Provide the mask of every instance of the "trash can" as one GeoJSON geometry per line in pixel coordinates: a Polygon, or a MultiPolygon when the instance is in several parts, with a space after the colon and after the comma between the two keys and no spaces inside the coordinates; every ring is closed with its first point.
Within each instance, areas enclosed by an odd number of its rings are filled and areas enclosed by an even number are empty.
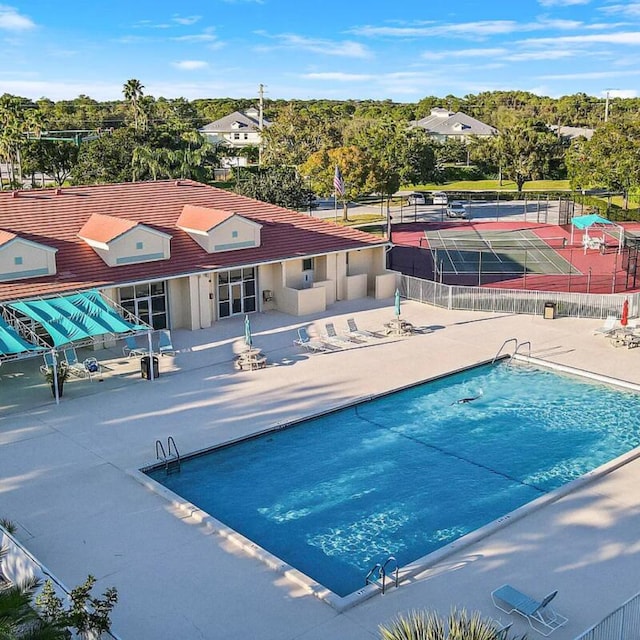
{"type": "Polygon", "coordinates": [[[556,311],[557,305],[553,302],[544,302],[543,319],[556,319],[556,311]]]}
{"type": "MultiPolygon", "coordinates": [[[[143,379],[151,380],[151,358],[149,355],[141,357],[141,375],[143,379]]],[[[159,362],[157,356],[153,356],[153,379],[159,378],[159,362]]]]}

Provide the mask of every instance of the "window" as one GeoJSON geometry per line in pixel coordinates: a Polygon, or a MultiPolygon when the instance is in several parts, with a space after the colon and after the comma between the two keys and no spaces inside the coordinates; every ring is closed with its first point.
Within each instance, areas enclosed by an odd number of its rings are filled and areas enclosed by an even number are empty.
{"type": "Polygon", "coordinates": [[[249,136],[248,133],[244,133],[244,140],[248,140],[249,136]]]}
{"type": "Polygon", "coordinates": [[[256,270],[252,267],[241,269],[236,269],[224,272],[219,272],[217,276],[218,313],[219,319],[242,313],[246,313],[256,311],[257,307],[256,298],[256,270]]]}
{"type": "Polygon", "coordinates": [[[237,238],[238,236],[238,231],[233,230],[231,234],[232,238],[237,238]]]}
{"type": "Polygon", "coordinates": [[[304,271],[308,271],[313,270],[314,266],[313,262],[313,258],[304,258],[302,262],[302,270],[304,271]]]}
{"type": "Polygon", "coordinates": [[[142,250],[144,245],[143,246],[143,242],[139,241],[141,242],[136,242],[136,250],[142,250]]]}
{"type": "Polygon", "coordinates": [[[15,256],[17,257],[14,257],[14,265],[22,265],[23,263],[23,258],[19,256],[15,256]]]}
{"type": "Polygon", "coordinates": [[[122,307],[153,327],[155,329],[164,329],[168,327],[167,301],[165,287],[165,282],[161,282],[147,283],[124,287],[119,288],[119,297],[122,307]]]}
{"type": "Polygon", "coordinates": [[[238,133],[234,133],[233,136],[234,140],[239,140],[240,138],[240,134],[238,133]]]}

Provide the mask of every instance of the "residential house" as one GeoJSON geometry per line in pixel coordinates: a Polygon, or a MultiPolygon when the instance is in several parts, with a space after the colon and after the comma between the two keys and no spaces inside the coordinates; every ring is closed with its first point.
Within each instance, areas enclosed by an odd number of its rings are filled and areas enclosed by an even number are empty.
{"type": "Polygon", "coordinates": [[[321,312],[337,301],[371,297],[383,298],[392,296],[396,285],[396,274],[386,270],[386,239],[189,180],[100,185],[0,193],[0,311],[10,304],[27,300],[58,298],[93,289],[155,328],[205,328],[232,316],[272,309],[297,316],[321,312]]]}
{"type": "MultiPolygon", "coordinates": [[[[204,126],[198,130],[213,145],[224,144],[233,149],[242,149],[249,146],[260,147],[262,140],[262,129],[271,126],[270,122],[263,118],[261,124],[259,109],[251,108],[242,112],[236,111],[204,126]]],[[[246,158],[240,157],[238,166],[246,166],[246,158]]],[[[231,162],[228,158],[227,165],[236,165],[238,159],[231,162]]]]}
{"type": "Polygon", "coordinates": [[[467,142],[471,136],[484,137],[492,136],[498,134],[497,129],[465,114],[460,112],[453,112],[447,109],[441,108],[432,108],[429,116],[412,122],[412,127],[420,127],[426,130],[432,137],[441,142],[451,139],[461,140],[467,142]]]}

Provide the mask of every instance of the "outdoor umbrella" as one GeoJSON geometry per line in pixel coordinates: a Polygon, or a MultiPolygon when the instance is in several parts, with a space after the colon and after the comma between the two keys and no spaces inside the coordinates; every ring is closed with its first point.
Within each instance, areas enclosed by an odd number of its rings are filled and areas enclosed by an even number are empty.
{"type": "Polygon", "coordinates": [[[395,298],[394,302],[395,306],[395,314],[398,319],[399,319],[400,315],[400,293],[398,289],[396,289],[395,294],[395,298]]]}
{"type": "Polygon", "coordinates": [[[249,316],[245,314],[245,334],[244,339],[245,343],[250,350],[252,347],[252,337],[249,316]]]}
{"type": "Polygon", "coordinates": [[[628,300],[629,299],[625,299],[623,305],[622,309],[622,313],[620,321],[621,326],[627,326],[628,322],[629,305],[628,300]]]}

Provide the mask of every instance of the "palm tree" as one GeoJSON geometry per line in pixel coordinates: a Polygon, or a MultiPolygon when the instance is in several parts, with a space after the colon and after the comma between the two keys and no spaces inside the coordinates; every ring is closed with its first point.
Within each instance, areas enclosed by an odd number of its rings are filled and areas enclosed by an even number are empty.
{"type": "Polygon", "coordinates": [[[168,170],[167,163],[167,149],[155,148],[147,146],[139,146],[134,149],[132,159],[132,178],[134,182],[135,180],[146,172],[150,173],[153,181],[157,180],[159,175],[166,175],[168,170]]]}
{"type": "Polygon", "coordinates": [[[141,114],[140,112],[141,108],[140,100],[143,95],[143,91],[144,87],[138,79],[129,79],[123,86],[123,92],[125,99],[129,104],[133,113],[135,130],[137,133],[141,114]]]}
{"type": "Polygon", "coordinates": [[[458,611],[454,607],[446,620],[442,618],[433,612],[415,611],[410,612],[407,616],[399,615],[387,626],[383,625],[379,627],[381,640],[509,640],[509,627],[499,630],[492,619],[483,619],[479,613],[475,612],[470,615],[463,609],[458,611]]]}
{"type": "Polygon", "coordinates": [[[55,624],[45,621],[39,617],[32,605],[32,599],[35,591],[40,584],[37,580],[33,579],[18,585],[13,585],[0,589],[0,639],[5,640],[62,640],[68,637],[66,630],[55,624]]]}

